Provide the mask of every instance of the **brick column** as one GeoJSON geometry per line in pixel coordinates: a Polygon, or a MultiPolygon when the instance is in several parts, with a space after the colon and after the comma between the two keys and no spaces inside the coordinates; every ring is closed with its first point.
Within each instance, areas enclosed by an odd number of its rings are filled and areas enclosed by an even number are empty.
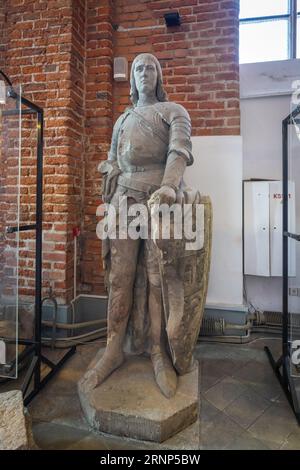
{"type": "MultiPolygon", "coordinates": [[[[12,0],[6,2],[7,34],[5,69],[14,84],[23,83],[24,95],[43,108],[45,112],[44,151],[44,211],[43,284],[45,288],[51,285],[60,302],[67,302],[72,298],[72,280],[73,251],[72,227],[80,222],[82,199],[81,195],[84,146],[84,75],[85,33],[85,0],[32,1],[12,0]]],[[[24,119],[22,159],[22,207],[27,220],[33,220],[35,208],[35,184],[36,180],[35,165],[36,154],[35,143],[35,127],[24,119]]],[[[34,241],[25,242],[21,252],[20,293],[31,296],[34,292],[34,241]]],[[[21,234],[24,241],[28,234],[21,234]]]]}
{"type": "Polygon", "coordinates": [[[85,130],[86,134],[85,153],[85,184],[84,207],[84,233],[81,257],[81,292],[97,294],[104,292],[101,252],[101,244],[96,235],[96,210],[101,201],[99,196],[100,190],[100,176],[97,170],[100,161],[106,159],[110,144],[112,128],[112,85],[113,33],[112,20],[113,2],[109,0],[100,1],[87,0],[86,67],[86,99],[85,103],[86,115],[85,130]]]}

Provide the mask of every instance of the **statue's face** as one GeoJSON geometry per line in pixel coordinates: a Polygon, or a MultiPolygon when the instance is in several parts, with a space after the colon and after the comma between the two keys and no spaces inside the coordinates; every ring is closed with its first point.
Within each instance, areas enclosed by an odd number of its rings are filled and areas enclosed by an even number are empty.
{"type": "Polygon", "coordinates": [[[138,93],[151,94],[156,90],[157,80],[157,71],[156,66],[153,60],[149,57],[145,56],[136,62],[134,70],[134,75],[136,86],[138,93]]]}

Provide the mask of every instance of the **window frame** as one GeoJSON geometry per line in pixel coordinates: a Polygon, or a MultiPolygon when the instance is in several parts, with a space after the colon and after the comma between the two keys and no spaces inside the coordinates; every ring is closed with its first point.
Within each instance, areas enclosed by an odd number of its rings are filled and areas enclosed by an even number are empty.
{"type": "MultiPolygon", "coordinates": [[[[252,17],[239,19],[239,24],[248,24],[260,22],[265,22],[273,20],[282,19],[288,20],[288,59],[297,59],[297,19],[300,18],[300,8],[298,13],[297,0],[289,0],[289,12],[285,14],[265,16],[252,17]]],[[[300,50],[299,53],[300,56],[300,50]]]]}

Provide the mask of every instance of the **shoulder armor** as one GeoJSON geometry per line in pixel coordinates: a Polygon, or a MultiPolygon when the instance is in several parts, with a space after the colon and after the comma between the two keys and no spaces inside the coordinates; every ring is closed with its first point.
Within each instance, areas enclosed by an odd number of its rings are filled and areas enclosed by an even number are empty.
{"type": "Polygon", "coordinates": [[[189,114],[185,108],[181,105],[177,103],[173,102],[161,102],[156,105],[157,106],[157,110],[161,116],[163,120],[169,124],[170,125],[174,119],[182,117],[183,118],[184,118],[190,122],[190,118],[189,114]]]}

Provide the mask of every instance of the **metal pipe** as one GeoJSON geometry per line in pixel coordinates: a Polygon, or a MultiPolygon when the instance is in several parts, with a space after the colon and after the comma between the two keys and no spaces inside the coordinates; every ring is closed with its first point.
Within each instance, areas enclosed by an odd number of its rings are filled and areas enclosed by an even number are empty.
{"type": "MultiPolygon", "coordinates": [[[[101,325],[106,324],[106,320],[104,319],[100,319],[102,320],[94,320],[86,322],[74,323],[56,323],[56,327],[59,329],[70,330],[76,329],[83,328],[96,325],[101,325]]],[[[43,320],[42,323],[45,326],[50,327],[54,324],[51,321],[43,320]]]]}
{"type": "Polygon", "coordinates": [[[297,0],[289,0],[289,58],[291,59],[295,59],[297,55],[297,41],[296,37],[297,33],[297,0]]]}
{"type": "Polygon", "coordinates": [[[234,336],[235,335],[227,336],[207,336],[200,336],[198,340],[198,342],[214,342],[229,343],[233,343],[242,344],[250,342],[250,334],[248,331],[247,335],[239,336],[238,335],[234,336]]]}
{"type": "MultiPolygon", "coordinates": [[[[55,347],[58,348],[67,348],[74,345],[75,344],[79,344],[89,342],[93,340],[100,339],[104,338],[105,342],[106,342],[106,328],[100,328],[102,329],[95,330],[91,332],[72,337],[73,338],[57,338],[55,343],[55,347]]],[[[43,336],[42,341],[44,345],[51,344],[51,338],[44,337],[43,336]]]]}
{"type": "Polygon", "coordinates": [[[233,330],[231,329],[240,330],[247,330],[251,329],[252,325],[253,324],[249,321],[245,324],[241,325],[237,324],[233,324],[227,323],[225,321],[225,330],[228,329],[233,330]]]}

